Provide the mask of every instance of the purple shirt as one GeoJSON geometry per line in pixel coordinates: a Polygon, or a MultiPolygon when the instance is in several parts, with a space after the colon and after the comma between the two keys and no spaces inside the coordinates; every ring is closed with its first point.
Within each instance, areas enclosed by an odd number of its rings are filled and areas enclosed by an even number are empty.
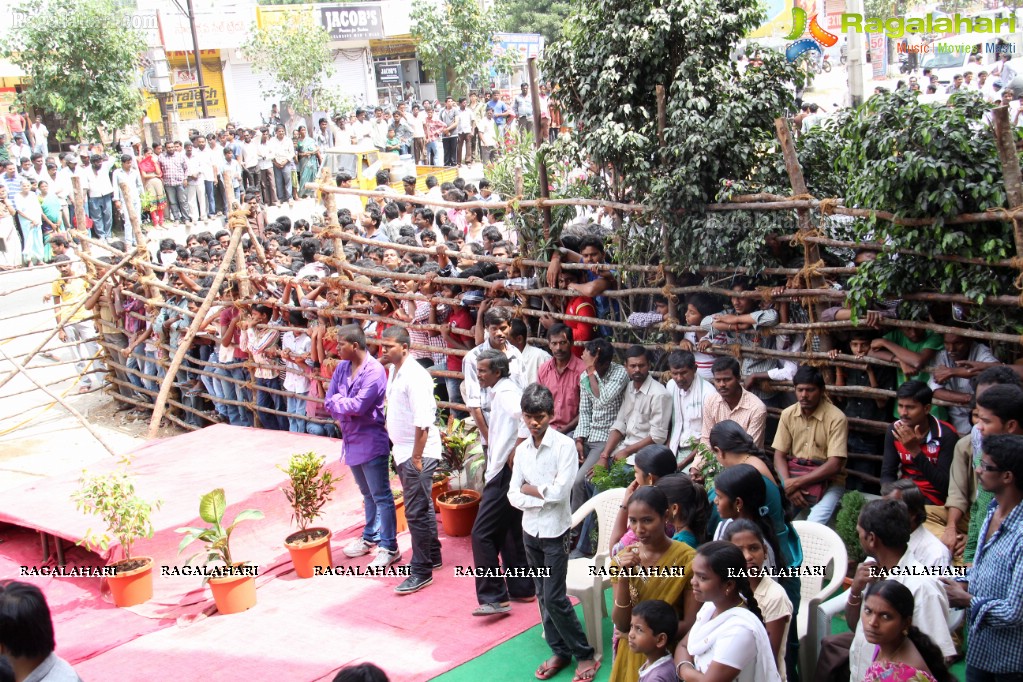
{"type": "Polygon", "coordinates": [[[342,456],[349,466],[364,464],[374,458],[388,456],[390,449],[385,423],[384,408],[387,380],[386,372],[378,360],[367,354],[364,364],[358,374],[352,380],[350,361],[342,361],[336,367],[324,400],[324,408],[339,424],[342,434],[342,456]]]}

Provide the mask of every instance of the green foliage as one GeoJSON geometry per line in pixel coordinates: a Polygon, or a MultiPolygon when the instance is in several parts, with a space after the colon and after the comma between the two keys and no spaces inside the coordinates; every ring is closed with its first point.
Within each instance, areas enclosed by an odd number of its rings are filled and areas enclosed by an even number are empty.
{"type": "Polygon", "coordinates": [[[709,447],[698,441],[692,444],[692,451],[701,459],[702,463],[699,472],[704,486],[709,492],[713,487],[713,482],[716,475],[722,471],[723,467],[715,454],[709,447]]]}
{"type": "MultiPolygon", "coordinates": [[[[661,232],[666,233],[673,266],[685,269],[726,259],[735,266],[734,246],[750,232],[751,223],[774,227],[779,217],[748,218],[724,215],[709,225],[703,209],[719,192],[722,179],[749,179],[764,163],[773,165],[774,119],[793,110],[794,98],[788,84],[801,84],[803,76],[777,52],[749,50],[760,59],[741,73],[729,56],[739,40],[764,20],[763,12],[756,0],[647,0],[637,1],[616,0],[587,4],[565,24],[562,40],[548,49],[547,71],[556,75],[560,89],[554,95],[565,110],[575,111],[583,151],[599,165],[610,164],[614,171],[608,193],[613,200],[641,199],[654,209],[651,216],[632,217],[623,261],[652,263],[664,254],[661,232]],[[658,138],[656,86],[666,88],[665,145],[658,138]],[[718,238],[722,229],[734,236],[728,249],[718,238]]],[[[747,247],[748,253],[762,252],[762,239],[756,247],[747,247]]]]}
{"type": "Polygon", "coordinates": [[[858,563],[863,561],[865,554],[860,543],[856,528],[860,512],[866,503],[865,497],[858,491],[847,491],[841,498],[839,511],[836,517],[835,530],[842,539],[846,547],[849,559],[858,563]]]}
{"type": "Polygon", "coordinates": [[[277,98],[292,103],[297,113],[308,114],[314,110],[319,100],[329,96],[329,91],[322,87],[322,83],[333,74],[333,55],[328,46],[330,39],[328,32],[313,20],[312,15],[304,10],[290,13],[286,23],[260,28],[254,24],[250,30],[250,38],[240,47],[243,54],[253,62],[253,70],[266,74],[268,80],[260,82],[264,97],[277,98]]]}
{"type": "Polygon", "coordinates": [[[290,487],[282,489],[293,510],[293,519],[300,530],[304,530],[317,518],[322,514],[322,508],[328,501],[337,484],[337,480],[330,471],[324,469],[325,458],[311,451],[304,453],[296,453],[292,455],[287,468],[278,465],[279,469],[289,475],[290,487]]]}
{"type": "Polygon", "coordinates": [[[613,463],[610,469],[600,465],[594,465],[592,472],[591,483],[596,487],[598,492],[602,492],[606,490],[627,487],[635,478],[634,472],[632,467],[628,465],[625,458],[617,460],[613,463]]]}
{"type": "Polygon", "coordinates": [[[453,419],[451,427],[445,431],[441,431],[441,438],[443,446],[443,459],[448,470],[454,473],[461,471],[472,450],[480,444],[479,433],[476,426],[467,424],[466,420],[453,419]]]}
{"type": "Polygon", "coordinates": [[[105,475],[82,476],[80,488],[71,495],[77,510],[99,516],[106,526],[107,531],[101,534],[95,533],[89,528],[80,543],[85,545],[91,550],[100,549],[104,551],[109,547],[112,538],[116,538],[123,549],[125,559],[131,559],[133,543],[140,538],[152,538],[154,531],[150,514],[160,507],[161,501],[149,502],[136,495],[134,483],[126,470],[122,469],[105,475]]]}
{"type": "Polygon", "coordinates": [[[260,510],[250,509],[239,512],[231,524],[224,526],[223,519],[227,504],[224,489],[219,488],[201,496],[199,518],[211,526],[205,528],[195,527],[184,527],[176,529],[176,532],[186,534],[179,546],[179,554],[194,541],[200,540],[206,548],[190,557],[185,563],[190,563],[195,558],[205,554],[204,565],[218,560],[228,567],[234,566],[229,544],[230,537],[237,524],[243,521],[262,519],[264,515],[260,510]]]}
{"type": "Polygon", "coordinates": [[[951,97],[947,106],[922,105],[911,93],[898,92],[872,97],[841,126],[836,166],[845,188],[845,206],[883,209],[905,218],[937,217],[933,225],[907,226],[871,220],[858,220],[853,228],[856,241],[882,241],[887,249],[875,259],[863,265],[849,283],[849,301],[857,314],[863,315],[873,300],[892,299],[923,288],[967,296],[980,305],[988,295],[1011,290],[1011,272],[898,254],[897,248],[993,260],[1009,258],[1013,242],[1011,224],[998,222],[946,225],[943,220],[962,213],[977,213],[1005,206],[1006,199],[994,137],[988,127],[976,123],[990,107],[976,93],[964,92],[951,97]]]}
{"type": "Polygon", "coordinates": [[[499,30],[496,12],[484,12],[478,0],[448,0],[441,4],[426,0],[414,0],[411,13],[411,35],[417,42],[417,54],[427,70],[439,75],[449,68],[453,74],[453,92],[458,96],[466,94],[470,88],[490,82],[490,64],[500,73],[510,73],[515,59],[509,55],[496,59],[493,53],[493,34],[499,30]]]}
{"type": "Polygon", "coordinates": [[[502,16],[501,24],[504,30],[515,33],[538,33],[543,35],[548,45],[560,38],[563,25],[572,13],[576,3],[562,0],[544,1],[532,0],[498,0],[496,8],[498,14],[502,16]]]}
{"type": "Polygon", "coordinates": [[[100,127],[112,131],[138,121],[143,111],[143,97],[137,85],[141,57],[147,47],[140,32],[132,28],[125,11],[110,0],[30,0],[14,10],[21,17],[0,45],[0,55],[22,68],[32,85],[19,95],[25,105],[51,112],[67,121],[67,127],[56,132],[57,137],[92,138],[100,127]]]}

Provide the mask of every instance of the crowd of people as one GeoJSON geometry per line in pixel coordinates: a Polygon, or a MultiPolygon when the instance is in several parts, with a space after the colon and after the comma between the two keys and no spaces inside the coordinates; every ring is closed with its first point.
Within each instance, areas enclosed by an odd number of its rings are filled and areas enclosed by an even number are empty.
{"type": "MultiPolygon", "coordinates": [[[[411,574],[395,590],[408,595],[427,588],[444,560],[429,490],[441,459],[440,415],[472,420],[486,447],[486,467],[472,542],[478,617],[501,616],[517,602],[538,601],[552,657],[536,668],[537,679],[549,679],[576,660],[575,680],[591,680],[601,665],[565,594],[568,561],[594,554],[591,520],[573,529],[570,516],[595,494],[594,470],[624,461],[633,473],[613,531],[613,680],[832,679],[847,665],[855,679],[949,679],[945,662],[955,656],[948,609],[967,608],[969,679],[1012,679],[1023,667],[1022,611],[1023,365],[1006,365],[970,335],[881,325],[896,314],[896,302],[877,301],[864,326],[832,339],[840,350],[864,362],[835,366],[834,385],[876,390],[830,397],[822,370],[785,357],[809,343],[802,334],[776,333],[778,324],[809,320],[798,301],[750,296],[758,284],[773,286],[775,297],[800,283],[733,278],[729,299],[694,293],[676,303],[691,331],[665,349],[659,326],[670,318],[670,301],[659,295],[626,317],[602,212],[584,212],[551,251],[543,283],[519,258],[519,237],[490,181],[427,182],[427,198],[495,207],[435,210],[418,202],[414,176],[396,191],[386,170],[377,175],[377,198],[337,195],[337,215],[268,220],[266,206],[296,200],[340,138],[459,164],[491,146],[479,126],[529,120],[526,89],[509,107],[498,98],[433,106],[320,120],[312,136],[299,124],[292,139],[278,122],[257,131],[233,129],[149,148],[130,144],[113,158],[97,143],[57,159],[40,152],[4,164],[0,195],[0,229],[24,235],[24,262],[58,264],[51,293],[56,321],[83,377],[107,375],[120,408],[147,417],[174,356],[222,266],[231,273],[205,314],[174,380],[172,417],[198,428],[217,422],[336,437],[363,497],[366,526],[343,550],[350,559],[371,554],[378,569],[400,561],[389,465],[400,478],[412,541],[411,574]],[[804,562],[794,517],[829,525],[845,490],[881,493],[859,516],[859,540],[871,558],[860,566],[847,594],[850,635],[826,640],[818,671],[798,670],[799,578],[744,575],[754,568],[788,569],[804,562]],[[75,175],[86,189],[92,234],[107,245],[97,277],[134,245],[135,232],[119,186],[126,181],[153,238],[166,221],[201,222],[241,204],[250,228],[237,240],[245,278],[231,252],[232,233],[191,224],[184,240],[152,239],[151,265],[125,266],[93,290],[70,226],[79,226],[69,188],[75,175]],[[972,562],[965,583],[900,574],[895,567],[948,566],[972,562]],[[615,344],[615,323],[626,321],[639,345],[615,344]],[[849,428],[850,420],[890,424],[883,432],[849,428]],[[542,284],[562,290],[564,297],[532,296],[542,284]]],[[[0,594],[0,652],[13,647],[0,594]]],[[[850,320],[851,310],[837,305],[822,312],[824,322],[850,320]]],[[[82,391],[103,387],[106,380],[82,378],[82,391]]],[[[351,187],[352,175],[339,171],[336,186],[351,187]]],[[[53,648],[24,654],[45,663],[53,648]]],[[[876,255],[863,248],[856,263],[876,255]]]]}

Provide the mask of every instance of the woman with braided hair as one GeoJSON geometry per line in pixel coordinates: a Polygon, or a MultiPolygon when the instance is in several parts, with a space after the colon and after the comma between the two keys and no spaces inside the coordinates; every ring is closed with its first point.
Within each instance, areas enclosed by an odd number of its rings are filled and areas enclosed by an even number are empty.
{"type": "Polygon", "coordinates": [[[780,677],[766,629],[749,580],[745,577],[746,561],[741,550],[731,543],[716,541],[701,546],[692,564],[692,588],[695,599],[703,604],[692,627],[675,649],[676,675],[685,682],[780,682],[780,677]]]}

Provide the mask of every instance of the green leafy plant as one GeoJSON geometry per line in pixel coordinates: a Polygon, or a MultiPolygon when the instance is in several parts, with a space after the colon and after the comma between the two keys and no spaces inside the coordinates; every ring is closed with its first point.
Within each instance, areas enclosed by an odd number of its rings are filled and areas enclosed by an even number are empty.
{"type": "Polygon", "coordinates": [[[713,451],[698,440],[692,444],[692,451],[696,453],[702,460],[702,464],[699,471],[702,478],[704,487],[709,491],[713,488],[713,482],[716,475],[722,471],[723,467],[713,451]]]}
{"type": "Polygon", "coordinates": [[[71,495],[78,510],[99,516],[107,527],[106,533],[98,534],[89,529],[80,543],[94,550],[98,548],[104,551],[108,548],[112,539],[116,538],[123,549],[125,559],[131,559],[133,543],[140,538],[151,538],[154,533],[151,517],[152,512],[160,507],[161,501],[148,502],[137,495],[133,481],[125,469],[106,474],[82,477],[80,488],[71,495]]]}
{"type": "Polygon", "coordinates": [[[266,81],[260,80],[260,86],[264,96],[290,102],[299,115],[309,114],[319,99],[334,101],[323,85],[333,73],[333,53],[329,47],[330,36],[324,28],[313,20],[312,14],[306,10],[297,10],[288,13],[287,21],[263,28],[253,25],[249,38],[240,48],[243,54],[253,62],[253,70],[266,74],[266,81]]]}
{"type": "Polygon", "coordinates": [[[467,486],[468,481],[479,467],[485,462],[485,458],[478,430],[474,425],[468,425],[465,420],[452,419],[450,427],[440,433],[443,447],[442,454],[444,466],[455,478],[459,488],[467,486]]]}
{"type": "Polygon", "coordinates": [[[140,31],[134,29],[123,3],[106,0],[31,0],[11,9],[18,19],[0,46],[0,57],[10,60],[24,71],[29,86],[18,95],[27,107],[51,112],[66,122],[56,134],[57,138],[94,139],[99,129],[114,131],[128,124],[137,123],[143,112],[143,96],[136,84],[146,43],[140,31]]]}
{"type": "Polygon", "coordinates": [[[311,451],[304,453],[295,453],[291,457],[287,468],[278,465],[278,468],[289,476],[290,486],[282,489],[293,509],[293,520],[303,532],[322,513],[322,509],[328,501],[337,484],[337,480],[330,471],[324,468],[325,458],[311,451]]]}
{"type": "Polygon", "coordinates": [[[614,462],[610,468],[599,465],[594,465],[591,482],[597,489],[599,493],[607,490],[626,487],[634,480],[635,476],[633,472],[633,468],[629,466],[624,458],[614,462]]]}
{"type": "Polygon", "coordinates": [[[859,514],[866,502],[866,498],[858,491],[848,491],[841,497],[840,508],[836,517],[835,530],[845,544],[850,561],[861,562],[865,559],[865,554],[860,543],[857,528],[859,514]]]}
{"type": "Polygon", "coordinates": [[[200,502],[199,515],[201,520],[211,525],[205,528],[191,527],[177,528],[176,532],[186,534],[179,546],[179,553],[183,552],[186,547],[198,539],[205,545],[205,549],[188,558],[186,563],[190,563],[194,559],[205,554],[204,565],[218,560],[228,567],[235,566],[230,549],[230,537],[236,526],[242,521],[262,519],[264,515],[261,510],[250,509],[239,512],[232,523],[225,525],[223,519],[227,506],[224,488],[218,488],[202,496],[200,502]]]}

